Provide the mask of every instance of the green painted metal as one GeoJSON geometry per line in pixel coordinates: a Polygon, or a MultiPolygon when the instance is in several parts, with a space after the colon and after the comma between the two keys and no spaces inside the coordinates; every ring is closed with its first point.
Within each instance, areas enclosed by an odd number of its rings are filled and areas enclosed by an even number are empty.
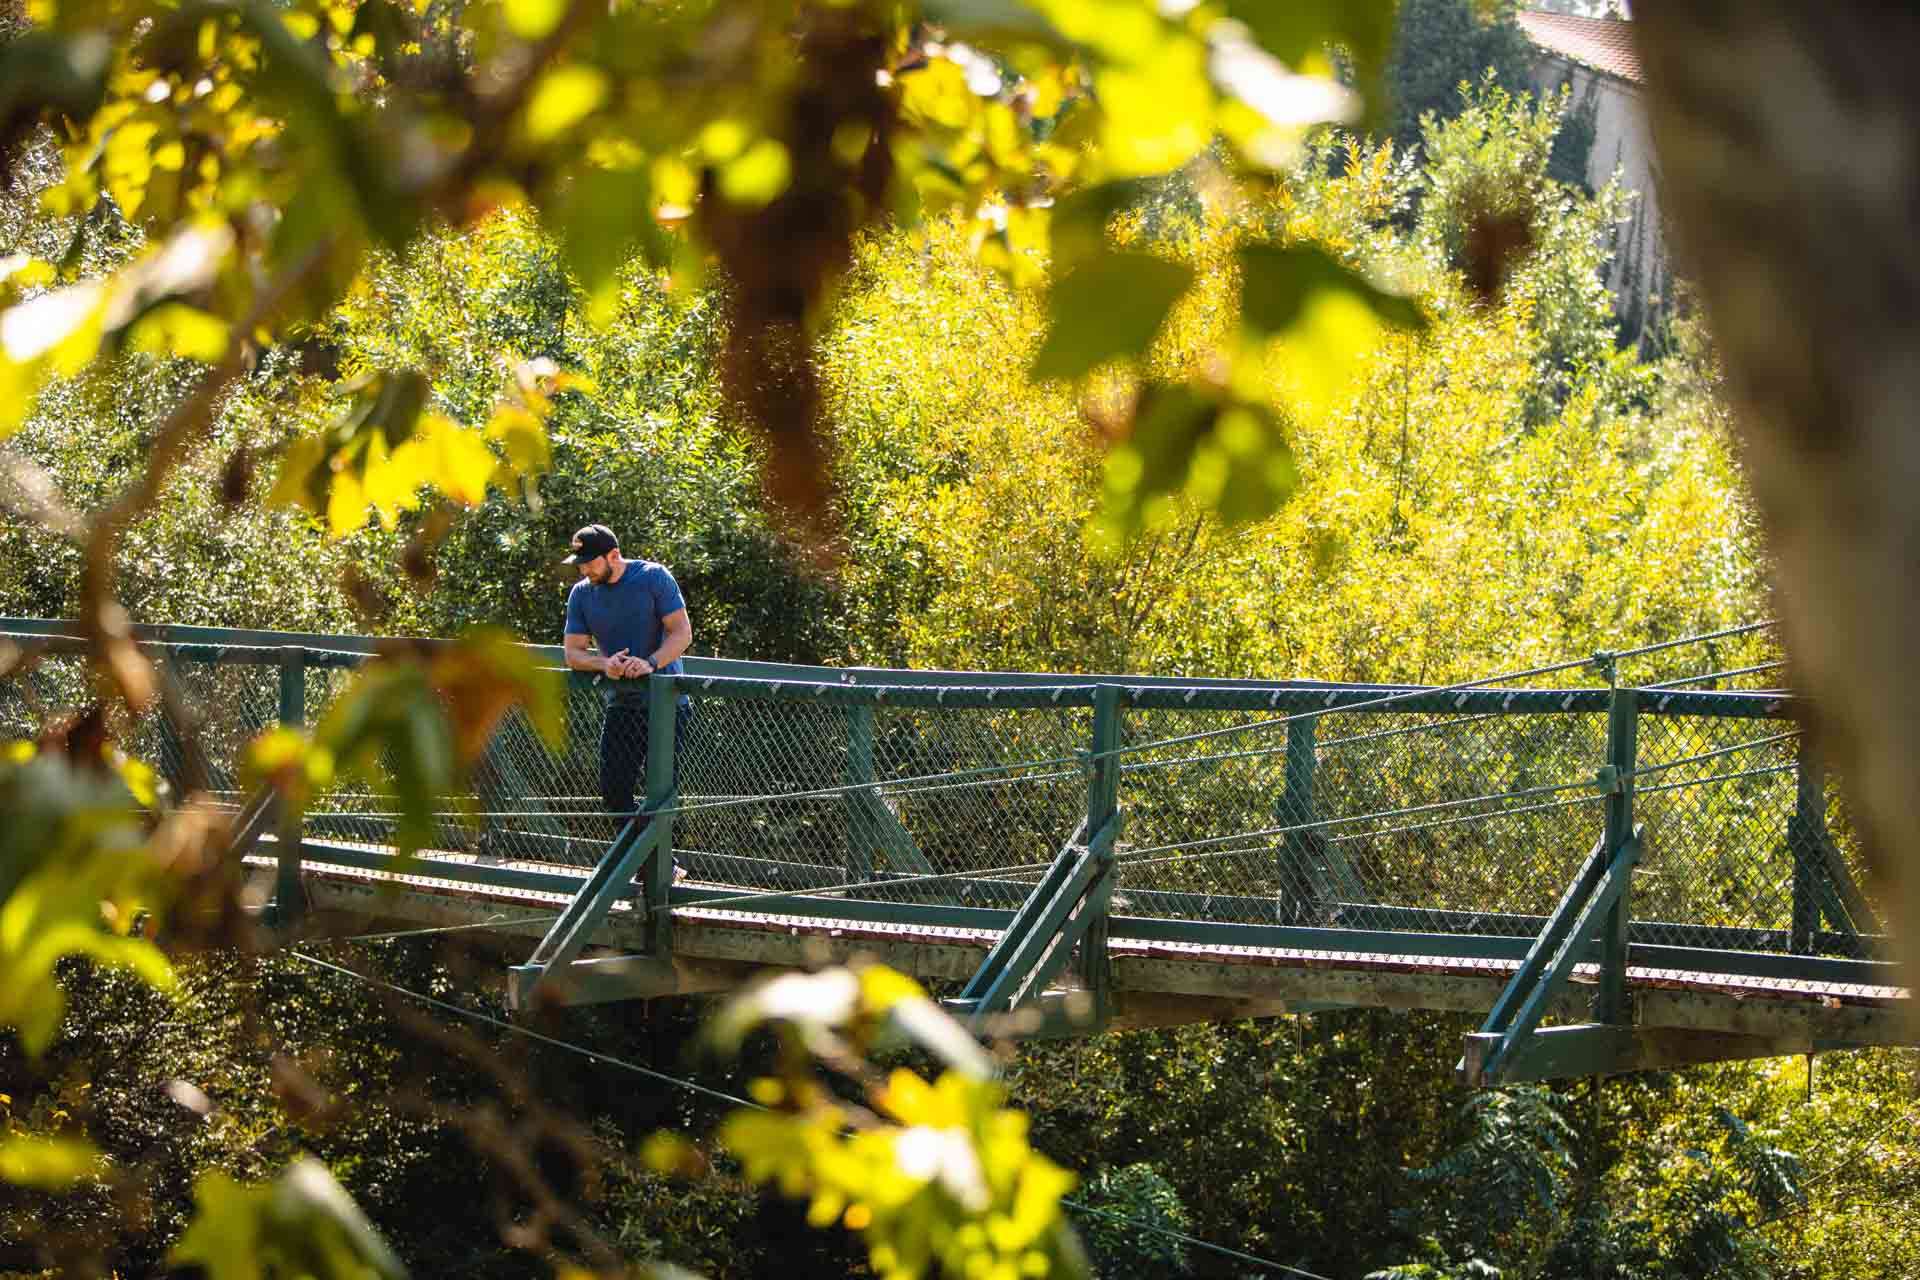
{"type": "Polygon", "coordinates": [[[564,971],[575,959],[609,913],[616,900],[627,896],[636,873],[650,860],[663,860],[655,856],[665,829],[658,821],[640,817],[628,820],[592,874],[583,883],[520,971],[518,990],[529,1001],[554,970],[564,971]]]}
{"type": "Polygon", "coordinates": [[[678,771],[676,721],[678,694],[676,678],[663,672],[648,676],[649,719],[645,809],[651,814],[652,855],[642,868],[642,901],[647,911],[647,952],[663,957],[671,951],[670,893],[676,876],[673,855],[674,816],[671,810],[676,800],[678,771]]]}
{"type": "Polygon", "coordinates": [[[1106,684],[1095,689],[1093,727],[1088,756],[1087,813],[979,969],[951,1005],[978,1026],[992,1016],[1009,1012],[1036,998],[1061,971],[1078,943],[1097,1022],[1107,1015],[1111,1002],[1111,978],[1107,949],[1107,920],[1113,880],[1113,848],[1120,826],[1119,802],[1120,764],[1117,754],[1122,738],[1121,690],[1106,684]]]}
{"type": "MultiPolygon", "coordinates": [[[[291,809],[283,808],[278,812],[280,838],[271,911],[273,922],[280,928],[293,928],[304,914],[305,902],[300,881],[300,854],[301,816],[291,809]]],[[[278,716],[282,728],[299,729],[306,725],[306,664],[304,650],[290,646],[281,650],[278,686],[278,716]]]]}
{"type": "Polygon", "coordinates": [[[888,872],[931,875],[935,869],[874,786],[876,778],[874,755],[874,705],[859,702],[845,707],[848,737],[847,784],[856,788],[845,795],[849,836],[845,873],[849,883],[875,878],[875,855],[883,856],[888,872]]]}
{"type": "MultiPolygon", "coordinates": [[[[1481,1032],[1501,1037],[1500,1042],[1479,1066],[1479,1074],[1470,1083],[1500,1083],[1504,1066],[1532,1036],[1550,1004],[1571,975],[1583,945],[1598,935],[1602,951],[1603,987],[1612,939],[1609,934],[1613,912],[1627,891],[1632,869],[1640,857],[1638,835],[1617,848],[1603,843],[1596,847],[1596,856],[1537,943],[1495,1005],[1481,1032]]],[[[1462,1071],[1471,1064],[1463,1060],[1462,1071]]]]}
{"type": "Polygon", "coordinates": [[[576,895],[591,876],[584,872],[541,871],[489,862],[418,855],[402,860],[390,851],[336,843],[309,835],[300,840],[302,858],[307,866],[333,866],[387,873],[404,873],[479,887],[576,895]]]}
{"type": "MultiPolygon", "coordinates": [[[[1825,827],[1825,778],[1803,758],[1794,800],[1784,800],[1789,700],[1781,694],[1652,689],[1425,689],[1407,686],[831,668],[688,658],[684,677],[657,679],[645,807],[662,829],[636,865],[646,950],[667,956],[674,909],[713,904],[753,915],[1004,932],[995,998],[1028,1005],[1078,948],[1088,988],[1106,1006],[1109,940],[1295,948],[1444,973],[1453,962],[1523,962],[1560,914],[1531,885],[1582,879],[1591,809],[1605,803],[1608,850],[1644,821],[1656,832],[1640,885],[1603,868],[1594,884],[1612,895],[1591,937],[1567,924],[1552,955],[1602,970],[1594,1018],[1627,1024],[1626,966],[1885,987],[1894,981],[1873,914],[1825,827]],[[1124,786],[1130,848],[1089,820],[1071,850],[1052,843],[1080,815],[1073,763],[1092,708],[1095,742],[1084,813],[1095,819],[1124,786]],[[690,693],[699,711],[686,760],[673,761],[671,696],[690,693]],[[1583,786],[1603,712],[1608,719],[1603,799],[1583,786]],[[1101,705],[1126,706],[1135,742],[1110,738],[1101,705]],[[1754,817],[1790,814],[1783,848],[1754,817]],[[1722,867],[1756,889],[1729,905],[1722,867]],[[674,846],[699,882],[671,883],[674,846]]],[[[298,859],[329,845],[354,867],[422,872],[467,885],[562,892],[585,911],[605,845],[583,838],[595,788],[590,742],[553,751],[515,741],[488,754],[471,793],[450,798],[437,844],[516,860],[509,864],[449,856],[407,864],[342,842],[388,840],[395,803],[384,785],[341,789],[305,827],[273,841],[279,896],[297,911],[298,859]],[[461,807],[489,813],[478,829],[451,819],[461,807]]],[[[239,750],[275,705],[272,667],[280,666],[285,719],[316,715],[339,685],[337,670],[364,662],[380,642],[370,638],[221,628],[143,627],[135,635],[211,712],[195,729],[149,720],[128,744],[177,762],[196,740],[209,744],[204,781],[231,798],[239,750]]],[[[40,692],[80,686],[67,655],[86,647],[70,623],[0,618],[0,631],[46,653],[40,692]]],[[[1591,1044],[1590,1061],[1625,1061],[1652,1048],[1609,1049],[1618,1034],[1557,1035],[1552,1061],[1591,1044]]],[[[1509,1045],[1507,1075],[1543,1062],[1539,1027],[1509,1045]]],[[[0,688],[0,727],[15,733],[35,703],[0,688]]],[[[569,673],[576,726],[591,726],[589,676],[569,673]]],[[[1528,988],[1503,1011],[1516,1020],[1537,990],[1528,988]]],[[[544,663],[561,664],[558,647],[529,646],[544,663]]],[[[250,808],[251,839],[272,825],[250,808]]]]}
{"type": "MultiPolygon", "coordinates": [[[[1612,790],[1607,794],[1604,841],[1616,864],[1631,842],[1637,850],[1633,805],[1637,751],[1638,701],[1635,691],[1616,689],[1612,693],[1608,726],[1608,765],[1612,772],[1612,790]]],[[[1626,1005],[1626,973],[1628,963],[1631,865],[1629,861],[1618,877],[1617,891],[1601,931],[1602,945],[1601,975],[1594,1008],[1594,1021],[1612,1024],[1628,1021],[1626,1005]]]]}
{"type": "MultiPolygon", "coordinates": [[[[1392,710],[1399,713],[1524,714],[1590,713],[1607,709],[1609,690],[1477,689],[1419,691],[1419,686],[1344,684],[1315,681],[1239,681],[1222,679],[1041,673],[927,671],[823,667],[686,656],[684,680],[712,677],[763,683],[892,688],[898,691],[948,689],[950,699],[963,689],[1009,692],[1064,689],[1084,706],[1088,690],[1102,683],[1124,687],[1130,705],[1145,709],[1186,706],[1223,710],[1310,711],[1341,708],[1396,695],[1392,710]]],[[[232,651],[231,661],[277,661],[276,657],[251,657],[245,650],[270,651],[290,645],[307,649],[309,665],[343,665],[372,654],[388,638],[172,624],[135,624],[133,634],[141,642],[232,651]]],[[[1795,704],[1789,695],[1765,693],[1636,690],[1642,710],[1658,714],[1763,719],[1790,719],[1795,704]]],[[[0,618],[0,636],[79,639],[79,624],[66,620],[0,618]]],[[[565,665],[560,645],[528,645],[558,668],[565,665]]],[[[453,641],[410,636],[408,643],[432,646],[453,641]]]]}
{"type": "MultiPolygon", "coordinates": [[[[1820,1044],[1806,1035],[1761,1036],[1679,1027],[1631,1027],[1611,1024],[1593,1023],[1540,1029],[1503,1062],[1498,1083],[1510,1084],[1681,1067],[1705,1063],[1805,1054],[1820,1044]]],[[[1500,1042],[1497,1036],[1471,1035],[1467,1038],[1466,1075],[1482,1079],[1486,1060],[1500,1042]]],[[[1859,1047],[1849,1041],[1842,1047],[1859,1047]]]]}
{"type": "MultiPolygon", "coordinates": [[[[1092,1017],[1098,1023],[1109,1019],[1112,1008],[1112,979],[1109,953],[1110,905],[1116,879],[1113,850],[1123,825],[1120,803],[1121,761],[1117,753],[1125,737],[1123,701],[1119,687],[1104,683],[1096,688],[1089,760],[1091,768],[1088,786],[1088,829],[1095,833],[1089,852],[1097,865],[1096,877],[1077,913],[1085,925],[1079,930],[1083,977],[1093,1002],[1092,1017]]],[[[1057,948],[1063,955],[1072,946],[1064,936],[1057,948]]],[[[1035,983],[1035,990],[1043,989],[1050,976],[1035,983]]]]}
{"type": "Polygon", "coordinates": [[[1824,770],[1803,741],[1797,762],[1795,811],[1789,816],[1786,843],[1793,867],[1791,951],[1801,954],[1836,949],[1830,944],[1821,947],[1823,921],[1846,940],[1841,946],[1851,954],[1862,954],[1865,948],[1860,935],[1879,933],[1879,923],[1832,842],[1826,829],[1824,770]]]}

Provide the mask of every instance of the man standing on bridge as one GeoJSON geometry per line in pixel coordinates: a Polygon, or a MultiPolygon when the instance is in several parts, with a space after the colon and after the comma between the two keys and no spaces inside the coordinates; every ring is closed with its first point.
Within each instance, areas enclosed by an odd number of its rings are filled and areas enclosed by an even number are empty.
{"type": "MultiPolygon", "coordinates": [[[[581,575],[568,594],[564,632],[564,657],[571,670],[596,673],[605,711],[600,743],[601,794],[609,812],[618,815],[636,812],[635,787],[646,761],[649,732],[648,677],[656,671],[681,673],[680,658],[692,640],[691,624],[680,588],[666,566],[648,560],[623,558],[615,534],[605,525],[595,524],[579,529],[563,562],[577,566],[581,575]],[[589,638],[598,652],[588,652],[589,638]]],[[[677,702],[674,733],[676,769],[692,709],[684,694],[677,702]]],[[[676,864],[675,879],[685,872],[676,864]]]]}

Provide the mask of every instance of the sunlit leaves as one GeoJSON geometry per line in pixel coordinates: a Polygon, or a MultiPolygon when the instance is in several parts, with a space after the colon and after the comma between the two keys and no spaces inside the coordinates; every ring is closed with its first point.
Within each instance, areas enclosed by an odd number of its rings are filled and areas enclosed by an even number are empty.
{"type": "MultiPolygon", "coordinates": [[[[718,1044],[730,1050],[750,1027],[770,1022],[824,1062],[849,1071],[886,1025],[912,1029],[921,1042],[954,1064],[932,1085],[909,1070],[896,1070],[868,1089],[869,1113],[845,1106],[790,1054],[785,1074],[755,1080],[751,1088],[765,1110],[738,1111],[724,1123],[721,1136],[750,1181],[774,1184],[787,1197],[806,1200],[808,1221],[821,1228],[837,1223],[864,1235],[874,1270],[889,1277],[914,1277],[936,1270],[949,1275],[1084,1276],[1085,1262],[1061,1217],[1060,1199],[1075,1179],[1029,1146],[1026,1116],[1005,1106],[1005,1091],[992,1077],[985,1054],[908,979],[878,965],[861,970],[787,975],[758,985],[731,1002],[711,1030],[718,1044]]],[[[685,1166],[687,1153],[657,1149],[655,1160],[685,1166]]]]}
{"type": "Polygon", "coordinates": [[[362,1212],[321,1163],[305,1157],[296,1161],[270,1183],[245,1185],[217,1169],[202,1175],[195,1184],[196,1217],[168,1256],[172,1265],[199,1265],[212,1280],[266,1280],[270,1277],[304,1276],[317,1280],[399,1280],[407,1271],[362,1212]]]}
{"type": "Polygon", "coordinates": [[[98,1172],[101,1160],[100,1153],[91,1143],[76,1138],[16,1135],[0,1139],[0,1181],[44,1191],[64,1191],[98,1172]]]}
{"type": "Polygon", "coordinates": [[[363,526],[370,508],[385,527],[392,527],[400,512],[417,508],[430,488],[467,507],[483,502],[491,485],[535,497],[534,483],[550,462],[542,418],[552,405],[537,373],[517,371],[494,413],[479,431],[427,409],[430,388],[424,376],[413,369],[361,376],[347,384],[348,404],[324,434],[300,437],[291,447],[269,501],[302,507],[325,520],[334,537],[341,537],[363,526]]]}
{"type": "Polygon", "coordinates": [[[1193,270],[1182,264],[1139,253],[1105,253],[1085,262],[1053,285],[1049,301],[1050,323],[1048,337],[1031,364],[1035,378],[1077,378],[1112,360],[1144,356],[1175,302],[1192,282],[1193,270]]]}
{"type": "MultiPolygon", "coordinates": [[[[99,357],[107,340],[124,334],[134,350],[191,356],[208,361],[220,359],[226,348],[226,327],[219,319],[176,300],[204,289],[226,263],[234,240],[230,229],[217,224],[196,223],[180,227],[172,237],[136,259],[109,281],[87,281],[43,292],[0,310],[0,437],[10,433],[24,419],[42,385],[51,377],[72,378],[99,357]]],[[[48,265],[13,259],[10,281],[44,283],[53,276],[48,265]]]]}

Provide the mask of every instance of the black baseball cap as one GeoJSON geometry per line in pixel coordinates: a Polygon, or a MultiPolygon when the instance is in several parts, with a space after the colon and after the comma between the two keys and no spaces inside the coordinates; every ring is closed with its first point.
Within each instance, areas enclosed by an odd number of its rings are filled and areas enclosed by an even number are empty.
{"type": "Polygon", "coordinates": [[[579,529],[573,536],[571,542],[571,553],[563,559],[562,563],[573,564],[588,562],[618,548],[618,540],[612,530],[602,524],[592,524],[579,529]]]}

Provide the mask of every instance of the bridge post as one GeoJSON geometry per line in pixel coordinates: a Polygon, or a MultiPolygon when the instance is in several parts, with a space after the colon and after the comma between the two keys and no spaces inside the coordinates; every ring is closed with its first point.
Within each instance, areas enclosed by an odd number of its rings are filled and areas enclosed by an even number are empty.
{"type": "MultiPolygon", "coordinates": [[[[1638,690],[1616,686],[1612,691],[1608,724],[1608,766],[1612,773],[1612,787],[1605,800],[1605,847],[1610,857],[1634,840],[1634,772],[1637,756],[1638,690]]],[[[1626,995],[1631,876],[1627,874],[1618,897],[1605,916],[1601,932],[1601,973],[1592,1013],[1596,1022],[1617,1024],[1632,1021],[1626,995]]]]}
{"type": "Polygon", "coordinates": [[[1065,966],[1076,946],[1080,947],[1082,974],[1096,1026],[1110,1017],[1112,984],[1108,952],[1108,912],[1115,876],[1115,847],[1120,821],[1118,802],[1121,763],[1117,753],[1122,738],[1121,687],[1101,684],[1093,688],[1093,723],[1089,753],[1087,813],[960,994],[944,1004],[979,1030],[989,1018],[1033,1004],[1065,966]]]}
{"type": "MultiPolygon", "coordinates": [[[[1314,784],[1315,780],[1317,717],[1289,717],[1287,721],[1283,788],[1275,813],[1282,825],[1292,826],[1312,821],[1315,808],[1314,784]]],[[[1277,852],[1280,859],[1277,908],[1282,923],[1299,923],[1307,917],[1306,900],[1310,892],[1310,867],[1314,858],[1312,833],[1304,830],[1286,833],[1277,852]]]]}
{"type": "MultiPolygon", "coordinates": [[[[304,913],[304,896],[300,881],[302,822],[291,810],[283,808],[276,818],[278,845],[273,901],[272,921],[276,927],[284,929],[296,923],[304,913]]],[[[279,648],[278,719],[283,728],[304,728],[306,717],[306,649],[295,644],[279,648]]]]}
{"type": "Polygon", "coordinates": [[[873,710],[870,706],[854,705],[846,708],[848,739],[847,784],[855,789],[847,792],[843,801],[848,834],[845,868],[847,882],[864,882],[872,877],[872,849],[877,840],[872,817],[870,796],[863,788],[875,780],[873,710]]]}
{"type": "Polygon", "coordinates": [[[648,746],[645,809],[652,812],[652,853],[643,870],[642,900],[647,910],[646,943],[650,955],[665,956],[671,949],[670,893],[674,878],[672,806],[678,793],[677,720],[679,691],[674,676],[658,672],[649,677],[648,746]]]}
{"type": "Polygon", "coordinates": [[[1108,949],[1110,900],[1114,878],[1115,846],[1117,842],[1121,761],[1117,753],[1124,736],[1120,686],[1102,685],[1095,689],[1086,827],[1099,871],[1099,888],[1089,894],[1084,909],[1092,915],[1080,944],[1086,987],[1093,1000],[1095,1019],[1103,1022],[1111,1012],[1111,970],[1108,949]],[[1094,839],[1097,833],[1110,830],[1113,835],[1102,844],[1094,839]]]}

